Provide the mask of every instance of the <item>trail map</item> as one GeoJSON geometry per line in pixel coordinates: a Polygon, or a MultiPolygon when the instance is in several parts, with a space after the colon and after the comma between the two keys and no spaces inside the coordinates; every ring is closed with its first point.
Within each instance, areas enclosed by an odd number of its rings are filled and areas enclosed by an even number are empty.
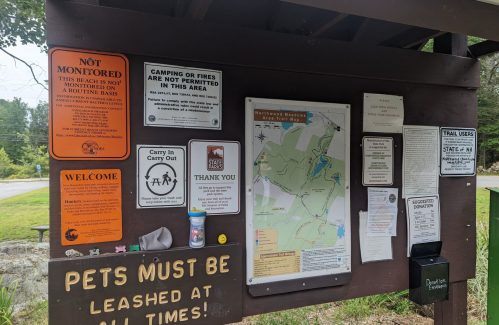
{"type": "Polygon", "coordinates": [[[252,284],[330,274],[350,272],[350,233],[349,192],[347,188],[349,180],[349,110],[347,105],[254,99],[247,102],[247,180],[250,190],[247,205],[248,229],[247,233],[248,261],[248,284],[252,284]]]}

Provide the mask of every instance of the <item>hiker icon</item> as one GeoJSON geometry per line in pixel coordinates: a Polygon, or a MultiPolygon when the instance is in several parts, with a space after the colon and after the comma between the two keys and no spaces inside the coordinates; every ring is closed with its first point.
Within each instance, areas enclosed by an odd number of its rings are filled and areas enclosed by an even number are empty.
{"type": "Polygon", "coordinates": [[[167,171],[164,175],[163,173],[163,181],[162,185],[165,185],[165,182],[167,186],[168,185],[170,184],[168,183],[172,181],[170,177],[169,178],[168,173],[167,171]]]}
{"type": "Polygon", "coordinates": [[[164,163],[156,163],[149,168],[145,176],[145,182],[148,189],[152,194],[159,196],[165,196],[173,192],[176,187],[177,183],[177,174],[175,170],[171,165],[164,163]]]}

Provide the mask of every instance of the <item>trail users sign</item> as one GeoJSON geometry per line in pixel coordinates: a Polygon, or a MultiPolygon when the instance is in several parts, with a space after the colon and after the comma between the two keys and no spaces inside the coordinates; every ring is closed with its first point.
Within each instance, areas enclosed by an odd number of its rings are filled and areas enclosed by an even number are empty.
{"type": "Polygon", "coordinates": [[[476,129],[466,128],[454,128],[442,127],[440,134],[441,138],[440,139],[441,152],[440,157],[440,176],[452,176],[456,177],[461,176],[474,176],[476,172],[476,129]]]}
{"type": "Polygon", "coordinates": [[[181,146],[169,146],[137,145],[137,208],[181,207],[186,206],[185,193],[185,183],[186,179],[185,166],[185,147],[181,146]]]}

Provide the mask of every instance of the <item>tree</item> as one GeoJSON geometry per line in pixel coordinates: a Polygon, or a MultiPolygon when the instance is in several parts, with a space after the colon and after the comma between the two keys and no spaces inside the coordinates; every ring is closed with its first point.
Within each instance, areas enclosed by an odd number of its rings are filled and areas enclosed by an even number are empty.
{"type": "Polygon", "coordinates": [[[27,132],[27,119],[28,107],[26,103],[22,102],[20,98],[16,98],[12,101],[9,101],[0,99],[0,147],[3,147],[14,164],[19,163],[23,155],[22,148],[24,139],[22,136],[27,132]]]}
{"type": "Polygon", "coordinates": [[[16,46],[19,42],[22,44],[34,44],[40,47],[42,51],[47,51],[45,28],[46,24],[45,11],[45,0],[0,0],[0,50],[20,62],[24,64],[29,68],[36,83],[47,89],[44,83],[38,80],[33,70],[32,65],[10,53],[6,48],[10,46],[16,46]]]}
{"type": "Polygon", "coordinates": [[[481,87],[478,91],[478,104],[479,108],[478,115],[478,120],[479,146],[478,151],[479,157],[478,162],[485,167],[499,157],[499,53],[485,57],[481,59],[481,87]]]}
{"type": "Polygon", "coordinates": [[[9,168],[10,170],[11,168],[11,161],[4,149],[5,148],[1,148],[0,151],[0,179],[6,178],[6,177],[10,176],[9,168]]]}
{"type": "Polygon", "coordinates": [[[34,108],[28,108],[30,114],[29,119],[28,134],[30,138],[30,143],[36,148],[40,146],[40,144],[45,144],[48,142],[49,126],[49,108],[47,102],[41,102],[34,108]]]}
{"type": "Polygon", "coordinates": [[[21,168],[21,172],[18,178],[32,178],[38,176],[37,165],[41,165],[41,175],[48,175],[49,171],[49,154],[47,150],[47,146],[42,145],[37,148],[30,144],[26,137],[25,145],[22,149],[23,153],[21,160],[22,167],[21,168]]]}

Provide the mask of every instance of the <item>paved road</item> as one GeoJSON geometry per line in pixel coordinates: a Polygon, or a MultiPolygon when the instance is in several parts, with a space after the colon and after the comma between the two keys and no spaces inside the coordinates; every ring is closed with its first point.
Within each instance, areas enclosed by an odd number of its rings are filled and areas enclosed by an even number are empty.
{"type": "Polygon", "coordinates": [[[1,200],[21,194],[50,186],[48,181],[29,181],[27,182],[18,182],[0,183],[0,200],[1,200]]]}
{"type": "Polygon", "coordinates": [[[499,187],[499,176],[477,176],[477,187],[499,187]]]}

